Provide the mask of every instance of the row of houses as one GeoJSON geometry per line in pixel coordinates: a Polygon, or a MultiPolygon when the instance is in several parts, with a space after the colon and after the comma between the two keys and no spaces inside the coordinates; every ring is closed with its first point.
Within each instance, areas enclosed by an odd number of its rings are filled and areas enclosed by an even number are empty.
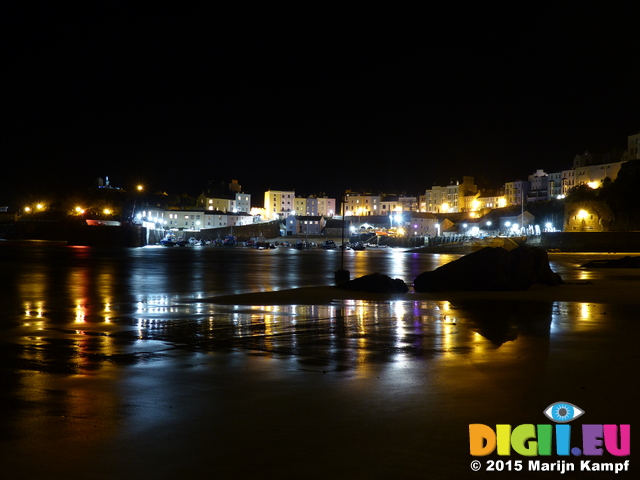
{"type": "Polygon", "coordinates": [[[241,186],[236,179],[233,179],[226,189],[227,191],[223,193],[219,192],[213,193],[209,190],[207,193],[203,192],[197,197],[196,202],[198,208],[208,211],[235,212],[233,213],[251,213],[251,194],[242,191],[241,186]]]}
{"type": "Polygon", "coordinates": [[[285,191],[281,190],[267,190],[264,195],[264,209],[260,212],[265,220],[271,220],[292,215],[295,216],[318,216],[333,217],[336,213],[336,199],[327,197],[326,195],[313,195],[306,197],[297,197],[294,190],[285,191]]]}
{"type": "Polygon", "coordinates": [[[600,187],[608,179],[612,181],[616,179],[623,163],[633,159],[640,159],[640,133],[628,137],[626,151],[615,150],[605,154],[594,154],[587,151],[574,157],[572,168],[558,172],[548,174],[542,169],[538,169],[528,176],[526,180],[515,180],[507,183],[497,191],[479,189],[472,176],[463,176],[462,182],[457,181],[445,186],[434,186],[418,197],[403,196],[395,197],[347,192],[343,206],[343,213],[348,216],[375,215],[388,215],[398,212],[418,211],[428,213],[452,213],[467,212],[471,218],[478,217],[493,209],[564,198],[573,187],[585,184],[595,189],[600,187]]]}
{"type": "Polygon", "coordinates": [[[227,212],[216,210],[212,211],[208,210],[167,210],[158,208],[148,207],[137,212],[136,217],[137,222],[144,224],[147,228],[156,229],[198,231],[205,229],[232,226],[248,225],[256,222],[259,218],[245,212],[227,212]]]}
{"type": "Polygon", "coordinates": [[[322,194],[305,197],[296,196],[295,190],[269,190],[264,193],[264,209],[251,208],[251,195],[243,191],[237,180],[233,180],[228,186],[226,194],[202,193],[196,200],[196,209],[177,211],[149,209],[138,212],[138,218],[170,228],[191,229],[214,228],[220,226],[244,225],[256,221],[267,221],[279,218],[287,219],[286,228],[290,234],[321,232],[327,220],[339,213],[348,217],[364,217],[381,216],[391,218],[405,212],[411,214],[403,218],[413,234],[427,236],[442,233],[442,225],[432,217],[417,214],[444,214],[465,213],[468,219],[481,218],[494,209],[527,204],[562,198],[575,186],[583,184],[598,188],[608,179],[614,181],[624,162],[633,159],[640,159],[640,133],[628,137],[626,150],[600,154],[586,152],[575,156],[571,168],[559,172],[547,173],[539,168],[525,179],[508,182],[498,191],[480,190],[471,176],[463,176],[461,181],[442,186],[433,186],[420,196],[384,195],[347,191],[340,206],[335,199],[322,194]]]}
{"type": "Polygon", "coordinates": [[[553,231],[557,228],[549,222],[542,224],[529,212],[513,209],[492,215],[487,215],[480,218],[469,218],[462,213],[436,214],[421,212],[406,212],[393,215],[346,216],[342,219],[335,219],[319,216],[290,216],[286,218],[286,235],[292,236],[311,235],[325,235],[331,237],[340,237],[344,228],[345,235],[368,233],[372,235],[390,235],[408,237],[426,237],[451,236],[480,237],[488,235],[501,235],[512,236],[528,234],[530,235],[539,234],[543,231],[553,231]]]}
{"type": "Polygon", "coordinates": [[[346,235],[358,233],[362,230],[377,232],[385,235],[389,232],[405,235],[428,237],[435,236],[440,233],[440,221],[436,215],[419,212],[410,212],[410,214],[365,216],[349,216],[342,219],[330,218],[322,216],[302,216],[290,215],[285,219],[286,235],[322,235],[340,237],[344,227],[346,235]]]}

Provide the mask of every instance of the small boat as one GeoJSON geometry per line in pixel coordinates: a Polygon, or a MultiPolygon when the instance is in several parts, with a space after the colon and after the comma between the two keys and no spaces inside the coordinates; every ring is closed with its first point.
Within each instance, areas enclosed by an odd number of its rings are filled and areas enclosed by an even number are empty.
{"type": "Polygon", "coordinates": [[[160,245],[167,247],[173,247],[177,246],[177,241],[174,235],[167,235],[161,240],[159,241],[160,245]]]}
{"type": "Polygon", "coordinates": [[[232,235],[226,235],[223,241],[223,245],[226,246],[232,246],[230,247],[236,246],[237,242],[237,237],[232,235]]]}
{"type": "Polygon", "coordinates": [[[325,249],[336,249],[337,247],[336,243],[332,240],[327,240],[323,242],[322,242],[321,246],[325,249]]]}
{"type": "Polygon", "coordinates": [[[365,245],[361,242],[356,242],[358,243],[351,244],[351,249],[355,251],[362,251],[366,250],[366,249],[365,245]]]}

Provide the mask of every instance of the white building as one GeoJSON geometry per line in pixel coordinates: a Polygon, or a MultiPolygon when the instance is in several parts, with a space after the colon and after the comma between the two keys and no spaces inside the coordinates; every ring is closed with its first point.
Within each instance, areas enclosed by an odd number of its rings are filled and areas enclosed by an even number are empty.
{"type": "Polygon", "coordinates": [[[235,204],[234,208],[228,211],[237,212],[250,213],[251,209],[251,195],[247,193],[237,192],[235,195],[235,204]]]}
{"type": "Polygon", "coordinates": [[[433,213],[411,212],[409,225],[406,230],[406,235],[411,236],[434,237],[438,235],[438,219],[433,213]]]}
{"type": "Polygon", "coordinates": [[[196,231],[201,229],[203,225],[205,214],[203,210],[170,210],[165,211],[164,218],[167,223],[163,224],[165,228],[175,230],[189,230],[196,231]]]}
{"type": "Polygon", "coordinates": [[[612,181],[616,179],[623,163],[622,158],[626,156],[626,153],[614,152],[606,154],[595,154],[585,151],[584,153],[575,157],[573,163],[574,176],[574,186],[586,184],[593,188],[601,187],[603,179],[608,178],[612,181]]]}
{"type": "Polygon", "coordinates": [[[549,176],[542,169],[538,169],[532,174],[528,176],[529,190],[526,195],[526,203],[531,203],[547,201],[549,198],[549,189],[548,185],[549,181],[549,176]]]}
{"type": "Polygon", "coordinates": [[[147,228],[163,229],[167,230],[192,231],[199,231],[203,229],[230,226],[246,225],[253,223],[254,219],[251,214],[243,212],[225,212],[217,210],[213,211],[207,210],[170,210],[148,209],[138,212],[136,217],[139,222],[144,223],[147,228]]]}
{"type": "Polygon", "coordinates": [[[202,193],[197,199],[197,206],[203,210],[229,212],[242,212],[249,213],[251,210],[251,195],[242,191],[241,186],[235,178],[232,182],[226,185],[222,184],[215,186],[207,191],[208,194],[202,193]]]}
{"type": "Polygon", "coordinates": [[[582,166],[575,169],[575,185],[586,184],[593,188],[599,188],[606,177],[612,180],[616,179],[621,168],[623,162],[613,162],[615,163],[610,163],[598,165],[592,165],[582,166]]]}

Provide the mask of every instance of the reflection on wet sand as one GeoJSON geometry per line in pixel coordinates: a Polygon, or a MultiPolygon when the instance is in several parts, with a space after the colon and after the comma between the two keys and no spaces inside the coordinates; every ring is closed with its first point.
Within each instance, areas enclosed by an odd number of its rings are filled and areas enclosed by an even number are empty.
{"type": "Polygon", "coordinates": [[[301,363],[316,363],[339,370],[348,370],[363,364],[363,359],[373,362],[395,361],[403,356],[435,357],[457,354],[473,355],[515,341],[509,348],[518,350],[518,338],[531,337],[547,343],[550,335],[564,328],[577,331],[598,326],[596,321],[606,308],[601,304],[558,302],[503,302],[474,300],[460,301],[401,301],[375,302],[359,300],[335,301],[330,305],[233,306],[229,307],[198,303],[177,303],[167,296],[159,295],[135,304],[135,311],[128,315],[113,310],[108,293],[99,304],[86,304],[85,290],[74,283],[69,300],[75,304],[72,316],[66,325],[50,321],[42,301],[32,303],[23,298],[24,314],[21,327],[24,351],[22,357],[35,370],[46,370],[60,358],[66,359],[63,369],[77,373],[89,369],[98,369],[107,362],[130,364],[146,357],[145,343],[149,342],[155,353],[159,342],[166,347],[213,352],[235,349],[261,352],[266,355],[291,355],[301,363]]]}
{"type": "MultiPolygon", "coordinates": [[[[24,478],[87,478],[133,478],[166,477],[168,465],[174,478],[209,478],[212,463],[219,478],[247,478],[263,472],[266,465],[285,479],[290,471],[309,473],[309,464],[318,470],[316,478],[422,478],[427,470],[431,479],[469,474],[466,429],[471,422],[520,424],[545,421],[539,411],[553,401],[568,400],[585,409],[594,422],[630,423],[629,408],[610,409],[611,398],[624,408],[640,401],[635,374],[638,326],[635,306],[585,302],[468,299],[416,300],[335,300],[315,305],[286,304],[224,305],[205,302],[212,293],[272,288],[267,282],[283,281],[277,287],[309,286],[305,263],[295,263],[300,258],[331,273],[330,256],[302,256],[289,252],[281,253],[284,266],[271,267],[279,252],[260,257],[240,276],[252,279],[245,285],[233,276],[248,254],[167,250],[114,253],[86,249],[42,251],[42,262],[27,255],[13,269],[13,281],[5,291],[0,327],[0,407],[0,462],[9,472],[19,468],[24,478]],[[219,281],[218,260],[232,266],[219,281]],[[286,459],[286,466],[272,460],[284,452],[286,459]],[[193,269],[184,259],[203,261],[193,269]]],[[[427,265],[436,267],[441,260],[391,252],[351,256],[352,273],[369,273],[375,268],[409,280],[427,265]]],[[[570,260],[562,266],[573,281],[583,275],[570,260]]],[[[616,275],[618,285],[636,285],[632,272],[616,275]]],[[[596,272],[590,280],[598,281],[608,272],[596,272]]]]}

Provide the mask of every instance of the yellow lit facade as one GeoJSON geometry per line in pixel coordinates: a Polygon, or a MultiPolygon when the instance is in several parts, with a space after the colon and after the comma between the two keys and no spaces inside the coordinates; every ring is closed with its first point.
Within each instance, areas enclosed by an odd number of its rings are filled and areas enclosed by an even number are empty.
{"type": "Polygon", "coordinates": [[[266,217],[266,220],[272,220],[282,216],[286,217],[287,216],[295,213],[295,191],[287,191],[267,190],[264,195],[264,205],[266,217]]]}
{"type": "Polygon", "coordinates": [[[380,215],[381,209],[380,207],[381,199],[380,195],[365,195],[353,193],[348,193],[343,204],[343,214],[349,216],[357,216],[380,215]]]}
{"type": "Polygon", "coordinates": [[[468,211],[471,208],[465,205],[465,197],[470,196],[474,196],[478,191],[477,187],[474,183],[474,178],[470,176],[464,176],[462,183],[458,182],[445,186],[435,186],[426,191],[424,198],[424,208],[427,213],[452,213],[468,211]]]}

